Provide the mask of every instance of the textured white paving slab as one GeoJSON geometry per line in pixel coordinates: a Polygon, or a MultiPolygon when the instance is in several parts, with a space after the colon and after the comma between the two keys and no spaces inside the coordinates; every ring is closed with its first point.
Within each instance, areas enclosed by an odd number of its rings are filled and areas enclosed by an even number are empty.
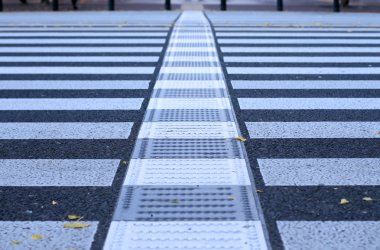
{"type": "Polygon", "coordinates": [[[161,74],[174,74],[178,73],[187,74],[220,74],[222,73],[222,69],[219,67],[162,67],[160,71],[161,74]]]}
{"type": "Polygon", "coordinates": [[[116,159],[42,159],[2,159],[0,162],[0,186],[84,186],[111,186],[120,161],[116,159]]]}
{"type": "Polygon", "coordinates": [[[143,98],[46,98],[42,99],[24,98],[10,98],[6,99],[2,98],[4,99],[0,99],[0,110],[139,110],[143,101],[143,98]]]}
{"type": "Polygon", "coordinates": [[[19,123],[13,122],[15,123],[0,123],[0,139],[128,139],[133,123],[131,122],[100,122],[96,123],[84,122],[75,122],[77,123],[67,122],[36,123],[26,122],[19,123]]]}
{"type": "Polygon", "coordinates": [[[226,87],[223,81],[211,80],[206,80],[202,81],[192,80],[179,81],[173,80],[157,80],[155,86],[156,89],[225,89],[226,87]]]}
{"type": "Polygon", "coordinates": [[[273,75],[290,74],[294,74],[298,75],[303,74],[335,74],[333,75],[346,74],[356,75],[365,74],[379,74],[380,68],[374,67],[357,67],[353,68],[347,67],[330,67],[328,68],[318,67],[262,67],[227,67],[228,74],[268,74],[273,75]]]}
{"type": "Polygon", "coordinates": [[[95,221],[81,221],[84,223],[89,224],[89,227],[81,229],[72,229],[64,228],[64,225],[70,222],[54,221],[0,221],[0,232],[1,230],[0,245],[6,249],[34,249],[38,250],[51,249],[90,249],[95,234],[99,223],[95,221]],[[44,238],[37,240],[33,240],[31,236],[35,235],[40,235],[44,238]],[[18,245],[12,244],[12,241],[20,241],[18,245]]]}
{"type": "Polygon", "coordinates": [[[345,109],[380,109],[380,98],[238,98],[240,108],[243,109],[304,109],[334,109],[338,110],[345,109]]]}
{"type": "Polygon", "coordinates": [[[184,99],[176,98],[151,98],[147,109],[231,109],[230,103],[228,98],[188,98],[184,99]]]}
{"type": "Polygon", "coordinates": [[[20,75],[25,74],[153,74],[155,67],[0,67],[0,74],[16,74],[20,75]]]}
{"type": "Polygon", "coordinates": [[[105,250],[148,249],[156,250],[161,249],[181,249],[185,250],[204,249],[257,250],[266,249],[265,241],[263,239],[261,224],[259,221],[251,221],[211,222],[199,222],[195,221],[191,222],[131,222],[115,221],[111,223],[110,233],[113,237],[108,237],[104,248],[105,250]]]}
{"type": "Polygon", "coordinates": [[[366,250],[375,250],[379,248],[380,244],[380,239],[378,236],[380,229],[380,221],[297,221],[278,221],[277,224],[285,249],[293,250],[294,249],[308,249],[312,250],[329,249],[337,249],[341,250],[345,249],[366,250]]]}
{"type": "Polygon", "coordinates": [[[69,90],[73,89],[77,90],[104,89],[148,89],[150,81],[143,81],[121,80],[116,80],[90,81],[86,80],[80,81],[72,80],[74,81],[58,80],[50,80],[46,81],[38,80],[13,80],[9,81],[0,81],[0,90],[36,90],[41,89],[48,90],[69,90]]]}
{"type": "Polygon", "coordinates": [[[305,186],[328,185],[338,186],[339,185],[347,186],[358,185],[380,185],[380,175],[378,168],[380,165],[380,158],[312,158],[310,159],[257,159],[266,186],[305,186]]]}
{"type": "Polygon", "coordinates": [[[177,139],[186,138],[198,138],[202,139],[211,138],[232,138],[238,136],[238,132],[235,123],[231,122],[144,122],[140,130],[138,138],[179,138],[177,139]]]}
{"type": "MultiPolygon", "coordinates": [[[[368,64],[380,62],[380,57],[370,57],[366,56],[354,57],[347,56],[341,57],[332,57],[326,56],[320,57],[316,56],[310,57],[293,56],[285,57],[275,56],[271,57],[267,56],[225,56],[224,59],[225,62],[251,63],[298,63],[357,63],[368,63],[368,64]]],[[[352,40],[348,40],[351,42],[352,40]]]]}
{"type": "Polygon", "coordinates": [[[26,56],[9,57],[9,56],[3,57],[5,56],[0,56],[0,62],[157,62],[159,58],[158,56],[91,56],[85,57],[87,56],[50,56],[46,57],[26,56]]]}
{"type": "Polygon", "coordinates": [[[135,39],[131,38],[127,39],[107,39],[102,38],[94,39],[95,38],[87,39],[84,38],[80,39],[71,39],[73,38],[65,39],[62,38],[56,39],[27,38],[29,39],[6,39],[0,40],[0,44],[17,44],[17,45],[21,44],[25,45],[36,44],[161,44],[165,43],[165,39],[135,39]]]}
{"type": "Polygon", "coordinates": [[[247,129],[251,138],[380,138],[380,122],[246,122],[247,129]]]}
{"type": "Polygon", "coordinates": [[[234,89],[380,89],[379,81],[373,80],[362,80],[352,81],[348,80],[346,81],[340,80],[328,81],[324,80],[318,81],[308,81],[304,80],[300,81],[275,80],[271,81],[266,80],[254,81],[237,80],[233,80],[231,83],[234,89]]]}
{"type": "MultiPolygon", "coordinates": [[[[245,44],[303,44],[301,45],[316,44],[320,45],[327,44],[346,44],[344,45],[359,44],[366,45],[371,44],[375,44],[380,45],[379,39],[362,39],[358,40],[348,39],[332,39],[334,38],[328,39],[298,39],[300,40],[292,39],[265,39],[259,38],[261,39],[218,39],[218,44],[232,44],[236,45],[245,44]]],[[[366,34],[362,34],[362,36],[366,36],[366,34]]],[[[379,35],[380,37],[380,32],[379,35]]]]}
{"type": "MultiPolygon", "coordinates": [[[[114,32],[110,33],[98,32],[62,32],[51,33],[41,32],[36,32],[31,34],[34,37],[42,36],[43,37],[47,36],[50,37],[67,37],[76,36],[85,38],[86,37],[102,37],[106,38],[111,36],[116,37],[166,37],[167,33],[165,32],[114,32]]],[[[0,37],[30,37],[31,33],[22,32],[2,33],[0,31],[0,37]]]]}
{"type": "Polygon", "coordinates": [[[245,159],[186,159],[186,161],[180,161],[177,159],[132,159],[129,165],[127,176],[124,182],[124,185],[241,185],[250,186],[250,182],[247,170],[245,159]]]}
{"type": "Polygon", "coordinates": [[[160,53],[163,47],[126,47],[122,46],[118,47],[107,47],[107,44],[103,47],[86,47],[85,45],[81,47],[22,47],[0,47],[0,52],[3,53],[33,53],[31,52],[40,53],[86,53],[93,52],[91,53],[102,52],[127,53],[130,52],[141,53],[145,52],[152,53],[160,53]]]}
{"type": "Polygon", "coordinates": [[[166,61],[171,62],[181,61],[182,62],[215,62],[218,60],[214,57],[210,56],[199,56],[195,57],[181,56],[166,56],[165,59],[166,61]]]}

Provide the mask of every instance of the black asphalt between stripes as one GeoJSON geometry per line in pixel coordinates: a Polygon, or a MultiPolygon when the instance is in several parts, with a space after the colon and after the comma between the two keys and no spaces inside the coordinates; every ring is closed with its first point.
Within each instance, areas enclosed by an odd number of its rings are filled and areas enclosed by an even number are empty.
{"type": "MultiPolygon", "coordinates": [[[[105,240],[127,167],[140,126],[161,65],[171,32],[170,30],[165,37],[166,42],[161,53],[22,53],[0,53],[0,56],[14,57],[23,56],[35,56],[48,59],[49,56],[94,56],[94,61],[93,65],[105,67],[104,63],[95,63],[98,56],[159,56],[159,61],[155,63],[144,64],[144,66],[155,66],[154,74],[115,74],[111,75],[101,74],[88,75],[42,74],[6,74],[0,75],[0,80],[139,80],[150,80],[149,89],[112,90],[0,90],[0,98],[145,98],[140,110],[91,110],[81,111],[77,110],[69,111],[64,110],[50,111],[46,110],[32,111],[0,111],[0,122],[134,122],[129,139],[125,140],[113,140],[109,139],[99,140],[57,140],[53,139],[45,140],[0,140],[0,154],[2,159],[122,159],[111,187],[0,187],[0,220],[21,221],[58,221],[67,220],[67,214],[76,214],[84,216],[84,220],[90,220],[99,221],[98,228],[93,242],[92,249],[101,249],[105,240]],[[52,200],[58,201],[58,205],[52,206],[52,200]]],[[[107,66],[142,66],[143,64],[132,64],[128,63],[118,64],[110,62],[107,66]]],[[[58,65],[50,62],[48,66],[64,66],[65,64],[58,65]]],[[[154,37],[140,37],[148,40],[154,37]]],[[[108,39],[111,37],[97,37],[103,39],[108,39]]],[[[73,64],[87,66],[91,64],[73,64]]],[[[27,66],[35,67],[34,63],[27,66]]],[[[133,39],[133,37],[123,37],[128,39],[133,39]]],[[[113,37],[118,40],[122,37],[113,37]]],[[[90,40],[93,37],[85,37],[90,40]]]]}
{"type": "Polygon", "coordinates": [[[0,67],[155,67],[157,63],[158,62],[69,62],[71,61],[63,62],[56,62],[52,61],[54,62],[0,62],[0,67]]]}
{"type": "MultiPolygon", "coordinates": [[[[259,195],[264,214],[272,249],[285,249],[276,224],[277,220],[333,220],[380,220],[380,209],[379,204],[365,202],[361,199],[366,196],[375,197],[380,195],[379,186],[341,186],[337,187],[331,186],[265,186],[256,158],[380,158],[380,139],[249,139],[245,143],[255,182],[257,188],[263,190],[259,195]],[[347,198],[350,202],[347,207],[339,204],[341,198],[347,198]]],[[[338,57],[355,56],[378,56],[378,53],[222,53],[220,47],[225,46],[219,44],[219,54],[224,70],[232,102],[243,137],[250,138],[244,122],[251,121],[256,122],[270,121],[283,122],[316,121],[380,121],[380,110],[240,110],[237,98],[248,97],[292,97],[296,98],[305,97],[378,97],[378,90],[283,90],[279,89],[273,90],[245,89],[233,90],[231,80],[378,80],[380,75],[281,75],[228,75],[226,67],[234,64],[223,62],[223,56],[278,56],[301,57],[334,56],[338,57]]],[[[293,39],[300,39],[307,38],[314,39],[335,38],[331,36],[326,37],[293,37],[293,39]]],[[[264,37],[255,37],[253,38],[287,39],[292,37],[264,37]]],[[[348,39],[348,37],[335,37],[339,39],[348,39]]],[[[274,67],[274,65],[267,64],[268,67],[274,67]]],[[[235,39],[237,37],[222,37],[235,39]]],[[[237,63],[233,66],[243,66],[237,63]]],[[[366,39],[361,37],[352,39],[366,39]]],[[[253,37],[240,37],[251,39],[253,37]]]]}
{"type": "Polygon", "coordinates": [[[83,90],[0,90],[0,98],[142,98],[146,97],[149,91],[148,90],[134,89],[120,89],[110,90],[112,89],[104,90],[91,90],[85,89],[83,90]]]}
{"type": "Polygon", "coordinates": [[[242,121],[249,122],[298,122],[321,121],[380,121],[380,110],[240,110],[240,116],[242,121]]]}
{"type": "Polygon", "coordinates": [[[141,120],[142,112],[141,110],[102,110],[96,111],[92,110],[78,111],[67,111],[63,110],[57,111],[39,110],[37,111],[0,111],[0,122],[134,122],[134,127],[141,120]]]}

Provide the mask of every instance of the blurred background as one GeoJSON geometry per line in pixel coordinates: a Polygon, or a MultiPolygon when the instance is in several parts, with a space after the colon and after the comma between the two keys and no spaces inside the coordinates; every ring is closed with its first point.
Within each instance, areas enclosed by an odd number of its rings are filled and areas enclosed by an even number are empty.
{"type": "MultiPolygon", "coordinates": [[[[331,11],[332,1],[334,0],[284,0],[285,11],[331,11]]],[[[115,10],[164,10],[164,0],[115,0],[115,10]]],[[[228,8],[230,10],[276,10],[276,0],[227,0],[228,8]]],[[[42,4],[40,0],[28,0],[28,4],[23,4],[18,0],[3,0],[4,11],[51,11],[51,4],[42,4]]],[[[340,10],[343,12],[380,12],[380,0],[350,0],[350,6],[340,10]]],[[[219,10],[220,6],[220,0],[172,0],[172,10],[180,9],[182,5],[195,4],[202,4],[205,10],[219,10]]],[[[108,2],[107,0],[78,0],[78,11],[103,10],[107,10],[108,2]]],[[[59,0],[59,7],[60,11],[72,11],[71,0],[59,0]]]]}

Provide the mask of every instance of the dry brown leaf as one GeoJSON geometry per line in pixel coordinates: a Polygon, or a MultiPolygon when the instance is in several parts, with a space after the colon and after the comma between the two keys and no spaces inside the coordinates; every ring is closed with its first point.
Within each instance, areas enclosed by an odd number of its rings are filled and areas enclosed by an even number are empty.
{"type": "Polygon", "coordinates": [[[265,191],[258,189],[255,191],[258,193],[263,193],[265,191]]]}
{"type": "Polygon", "coordinates": [[[64,224],[64,228],[65,228],[79,229],[88,227],[91,225],[84,223],[66,223],[68,224],[64,224]]]}
{"type": "Polygon", "coordinates": [[[13,245],[17,245],[21,244],[21,241],[17,240],[12,240],[11,243],[13,245]]]}
{"type": "Polygon", "coordinates": [[[340,200],[340,204],[342,205],[347,204],[350,202],[346,199],[344,198],[340,200]]]}
{"type": "Polygon", "coordinates": [[[231,200],[235,200],[235,197],[234,196],[230,196],[226,199],[231,200]]]}
{"type": "Polygon", "coordinates": [[[67,216],[69,218],[67,219],[74,220],[80,220],[82,217],[78,215],[72,214],[71,214],[67,216]]]}
{"type": "Polygon", "coordinates": [[[39,240],[43,238],[43,236],[42,235],[34,234],[32,236],[32,240],[39,240]]]}
{"type": "Polygon", "coordinates": [[[246,138],[242,137],[238,136],[240,137],[234,137],[235,140],[238,140],[244,142],[247,140],[246,138]]]}

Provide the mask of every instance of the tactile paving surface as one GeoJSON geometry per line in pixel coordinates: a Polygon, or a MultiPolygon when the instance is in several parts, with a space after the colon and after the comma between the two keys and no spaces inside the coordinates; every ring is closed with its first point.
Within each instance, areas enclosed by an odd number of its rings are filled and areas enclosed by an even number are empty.
{"type": "Polygon", "coordinates": [[[157,98],[161,97],[162,98],[221,98],[226,96],[225,94],[225,90],[223,89],[214,89],[202,88],[198,89],[194,88],[195,89],[188,89],[185,88],[181,89],[156,89],[154,92],[153,97],[157,98]]]}
{"type": "Polygon", "coordinates": [[[154,109],[148,110],[145,117],[145,121],[159,122],[182,121],[190,121],[188,122],[197,121],[220,121],[222,122],[227,121],[231,121],[233,120],[231,111],[228,109],[154,109]]]}
{"type": "Polygon", "coordinates": [[[249,199],[253,199],[250,186],[164,186],[160,187],[152,186],[125,186],[121,192],[122,202],[119,203],[114,216],[114,220],[143,221],[231,221],[244,221],[257,219],[257,215],[253,214],[252,203],[249,199]]]}

